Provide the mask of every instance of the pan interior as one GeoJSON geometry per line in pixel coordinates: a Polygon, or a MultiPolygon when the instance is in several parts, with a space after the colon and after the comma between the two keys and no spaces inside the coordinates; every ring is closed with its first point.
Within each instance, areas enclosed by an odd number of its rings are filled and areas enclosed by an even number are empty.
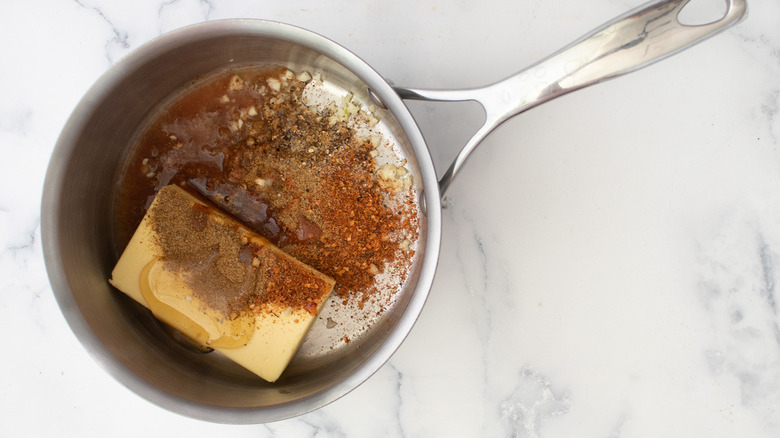
{"type": "MultiPolygon", "coordinates": [[[[371,104],[370,89],[381,99],[390,100],[396,97],[379,93],[369,84],[382,78],[363,78],[337,61],[342,49],[311,33],[286,35],[289,29],[271,24],[270,29],[255,24],[222,28],[209,32],[181,31],[176,35],[151,44],[116,67],[90,91],[68,123],[57,146],[46,182],[43,214],[52,217],[52,242],[47,253],[53,286],[66,315],[78,336],[81,325],[91,333],[81,339],[116,378],[143,396],[171,410],[212,421],[231,422],[265,422],[297,415],[332,401],[359,384],[387,360],[411,327],[407,310],[411,303],[421,307],[430,284],[419,285],[420,273],[428,246],[428,217],[420,210],[419,238],[410,275],[399,288],[394,304],[368,327],[343,325],[342,330],[357,334],[347,343],[335,341],[340,337],[327,328],[328,306],[318,319],[297,355],[281,378],[272,385],[216,353],[205,354],[182,343],[144,308],[106,283],[119,255],[111,239],[115,188],[121,170],[140,127],[157,106],[194,79],[229,68],[257,65],[282,65],[294,71],[318,72],[334,94],[354,93],[358,101],[371,104]]],[[[378,126],[396,153],[406,159],[417,193],[422,194],[423,177],[414,147],[401,124],[390,110],[379,109],[381,120],[378,126]]]]}

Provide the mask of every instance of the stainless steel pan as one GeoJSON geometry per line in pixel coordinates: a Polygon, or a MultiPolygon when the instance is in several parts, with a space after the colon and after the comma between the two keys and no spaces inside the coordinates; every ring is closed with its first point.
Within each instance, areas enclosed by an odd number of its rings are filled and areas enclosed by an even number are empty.
{"type": "Polygon", "coordinates": [[[688,0],[665,0],[646,4],[606,24],[548,58],[497,84],[466,90],[441,91],[394,88],[356,55],[322,36],[285,24],[255,20],[214,21],[178,30],[150,42],[114,66],[88,92],[69,119],[57,143],[47,172],[42,203],[42,235],[47,269],[56,298],[73,331],[98,362],[120,382],[147,399],[167,409],[196,418],[225,423],[261,423],[293,417],[318,408],[341,397],[367,379],[387,361],[412,328],[428,296],[436,267],[441,236],[440,212],[442,196],[470,154],[485,136],[510,117],[561,95],[646,66],[732,26],[746,16],[746,0],[728,0],[726,16],[708,25],[683,26],[677,16],[688,0]],[[174,340],[150,314],[110,287],[106,281],[118,256],[111,243],[113,186],[131,140],[150,109],[193,78],[229,67],[248,64],[283,64],[295,70],[320,71],[335,87],[355,92],[359,99],[376,102],[382,109],[382,125],[409,161],[423,210],[420,244],[412,274],[401,291],[397,303],[371,328],[350,343],[324,353],[315,348],[323,329],[316,327],[280,381],[270,385],[217,355],[198,353],[174,340]],[[437,178],[426,144],[403,99],[421,99],[445,101],[475,100],[485,108],[486,121],[441,178],[437,178]]]}

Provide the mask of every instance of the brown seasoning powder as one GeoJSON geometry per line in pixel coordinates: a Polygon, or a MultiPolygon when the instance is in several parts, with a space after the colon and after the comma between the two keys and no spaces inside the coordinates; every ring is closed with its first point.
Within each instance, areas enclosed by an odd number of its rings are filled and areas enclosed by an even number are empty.
{"type": "MultiPolygon", "coordinates": [[[[126,243],[155,194],[163,185],[174,184],[189,187],[289,254],[336,280],[335,293],[345,301],[355,300],[358,305],[382,295],[374,277],[387,268],[400,273],[403,282],[414,252],[400,247],[403,241],[416,241],[418,230],[417,208],[411,191],[397,193],[380,185],[371,142],[357,137],[348,124],[306,106],[302,101],[302,92],[306,84],[279,68],[224,73],[187,91],[154,120],[142,137],[119,191],[118,211],[132,213],[118,219],[120,240],[126,243]]],[[[209,246],[212,252],[234,254],[242,249],[231,237],[207,234],[207,238],[200,237],[172,243],[174,249],[183,253],[192,250],[187,245],[209,246]]],[[[224,277],[224,284],[243,284],[246,267],[225,263],[217,268],[224,277]]],[[[256,292],[247,292],[235,303],[224,303],[228,306],[260,299],[256,292]]],[[[295,302],[305,306],[305,298],[295,302]]]]}
{"type": "Polygon", "coordinates": [[[164,269],[181,274],[194,295],[211,308],[227,316],[247,311],[282,310],[289,307],[306,309],[310,314],[316,314],[318,302],[330,289],[328,284],[305,267],[276,251],[271,250],[256,239],[249,239],[247,231],[212,208],[194,203],[184,195],[171,190],[161,190],[158,194],[158,200],[150,211],[150,220],[160,247],[164,251],[160,258],[164,269]]]}

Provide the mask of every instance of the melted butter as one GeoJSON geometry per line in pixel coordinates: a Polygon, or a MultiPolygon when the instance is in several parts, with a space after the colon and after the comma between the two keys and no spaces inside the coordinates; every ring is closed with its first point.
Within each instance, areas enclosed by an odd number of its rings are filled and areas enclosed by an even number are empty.
{"type": "Polygon", "coordinates": [[[195,296],[177,273],[166,270],[159,258],[155,258],[142,269],[139,280],[141,293],[155,317],[172,326],[199,344],[214,348],[237,348],[245,346],[251,339],[255,329],[255,316],[248,312],[227,316],[216,310],[211,308],[195,296]]]}

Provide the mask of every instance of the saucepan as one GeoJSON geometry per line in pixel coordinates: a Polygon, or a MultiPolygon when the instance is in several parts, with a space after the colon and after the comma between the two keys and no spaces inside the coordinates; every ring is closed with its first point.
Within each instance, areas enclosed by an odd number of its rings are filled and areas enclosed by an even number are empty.
{"type": "Polygon", "coordinates": [[[609,22],[551,56],[496,84],[465,90],[427,90],[393,87],[364,61],[335,42],[307,30],[276,22],[242,19],[209,22],[180,29],[151,41],[115,65],[90,89],[67,122],[56,145],[47,171],[42,201],[42,239],[49,278],[60,308],[77,337],[91,354],[117,380],[141,396],[166,409],[195,418],[224,423],[263,423],[297,416],[323,406],[347,394],[376,372],[391,356],[411,330],[430,292],[439,255],[442,197],[464,163],[483,138],[506,120],[535,106],[572,91],[636,70],[695,44],[739,22],[746,16],[746,0],[728,0],[724,17],[708,24],[682,25],[678,17],[688,0],[664,0],[648,3],[609,22]],[[124,157],[141,124],[158,103],[195,78],[221,69],[250,64],[275,64],[322,74],[332,86],[354,93],[358,100],[377,106],[383,126],[407,160],[420,206],[420,237],[412,270],[394,304],[373,326],[351,342],[321,354],[306,346],[317,342],[317,326],[278,382],[266,383],[233,363],[182,345],[143,308],[114,289],[107,282],[118,256],[111,244],[114,190],[124,157]],[[484,107],[485,123],[462,149],[448,169],[438,178],[425,140],[403,100],[477,101],[484,107]]]}

